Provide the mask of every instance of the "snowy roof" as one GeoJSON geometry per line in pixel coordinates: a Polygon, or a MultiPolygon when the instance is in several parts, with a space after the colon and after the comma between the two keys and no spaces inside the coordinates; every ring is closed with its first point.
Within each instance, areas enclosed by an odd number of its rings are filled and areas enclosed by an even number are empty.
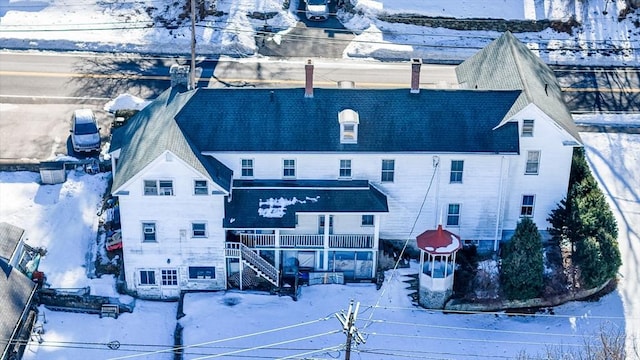
{"type": "Polygon", "coordinates": [[[312,212],[353,213],[373,213],[388,212],[386,196],[365,181],[275,181],[244,181],[234,182],[232,194],[232,201],[225,204],[225,215],[224,224],[225,228],[256,229],[295,228],[295,213],[312,212]]]}
{"type": "Polygon", "coordinates": [[[455,68],[459,83],[466,83],[468,88],[513,90],[518,89],[523,91],[511,110],[506,115],[503,122],[509,121],[511,117],[532,102],[575,139],[580,142],[580,137],[578,130],[562,96],[562,91],[553,71],[533,52],[523,43],[516,38],[511,32],[508,31],[455,68]]]}
{"type": "Polygon", "coordinates": [[[3,358],[5,351],[9,350],[9,342],[19,321],[26,307],[29,303],[36,286],[34,282],[18,270],[9,265],[0,258],[0,339],[4,340],[0,342],[0,358],[3,358]]]}
{"type": "Polygon", "coordinates": [[[115,175],[112,189],[115,191],[165,151],[170,151],[203,175],[208,177],[225,190],[230,189],[232,171],[215,159],[202,155],[174,120],[175,116],[189,100],[194,93],[193,91],[182,92],[176,88],[169,88],[148,105],[127,121],[127,123],[113,132],[110,151],[121,150],[119,161],[119,167],[115,175]]]}
{"type": "Polygon", "coordinates": [[[24,233],[24,229],[14,225],[4,222],[0,222],[0,259],[3,259],[9,262],[17,247],[24,233]]]}
{"type": "Polygon", "coordinates": [[[459,236],[456,235],[447,230],[442,228],[442,225],[438,225],[437,230],[427,230],[416,237],[418,248],[431,254],[437,255],[439,254],[444,255],[453,253],[461,248],[461,244],[459,236]]]}

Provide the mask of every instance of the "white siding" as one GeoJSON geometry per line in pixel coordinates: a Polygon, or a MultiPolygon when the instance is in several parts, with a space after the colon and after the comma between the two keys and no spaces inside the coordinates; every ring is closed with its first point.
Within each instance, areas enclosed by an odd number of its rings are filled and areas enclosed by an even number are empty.
{"type": "MultiPolygon", "coordinates": [[[[372,235],[374,231],[374,226],[362,226],[362,220],[361,216],[366,214],[325,213],[325,226],[329,225],[328,217],[333,214],[333,234],[365,234],[372,235]]],[[[298,224],[295,229],[282,230],[280,234],[318,234],[319,221],[318,219],[319,213],[298,213],[298,224]]],[[[380,215],[375,213],[374,217],[380,215]]]]}
{"type": "Polygon", "coordinates": [[[546,220],[550,213],[567,194],[573,150],[573,146],[563,145],[564,141],[576,141],[534,105],[530,105],[516,115],[522,129],[522,119],[535,119],[533,137],[521,137],[520,149],[521,154],[516,160],[511,162],[509,170],[509,186],[504,215],[504,230],[514,230],[520,218],[522,195],[535,195],[535,203],[533,219],[539,230],[544,231],[551,225],[546,220]],[[537,175],[525,175],[526,159],[528,150],[541,150],[541,155],[539,165],[539,171],[537,175]]]}
{"type": "MultiPolygon", "coordinates": [[[[119,196],[121,211],[121,217],[124,258],[128,289],[137,291],[141,296],[154,297],[170,296],[171,290],[163,292],[159,287],[139,287],[137,269],[178,268],[179,284],[182,289],[224,289],[226,285],[224,250],[225,233],[221,226],[224,213],[224,195],[194,195],[194,180],[205,180],[203,176],[172,154],[170,162],[165,155],[161,156],[120,189],[130,194],[119,196]],[[143,196],[143,180],[173,180],[174,196],[143,196]],[[216,272],[215,280],[188,281],[188,266],[215,266],[216,272]],[[156,223],[156,243],[143,243],[142,222],[150,221],[156,223]],[[207,238],[191,238],[191,222],[203,222],[207,224],[207,238]]],[[[155,280],[160,281],[160,276],[157,272],[155,280]]],[[[211,181],[207,181],[211,190],[211,181]]]]}
{"type": "MultiPolygon", "coordinates": [[[[381,215],[380,238],[399,239],[413,238],[425,230],[435,228],[439,222],[441,213],[445,221],[448,203],[458,203],[462,204],[461,227],[450,229],[466,239],[495,239],[498,205],[498,192],[500,188],[500,175],[501,156],[466,154],[455,155],[449,154],[376,154],[344,153],[338,154],[300,153],[293,155],[278,153],[243,154],[231,153],[213,153],[212,155],[234,171],[234,175],[240,173],[241,158],[254,158],[254,179],[282,179],[282,159],[289,158],[296,158],[297,179],[319,180],[338,180],[340,159],[351,159],[352,179],[370,181],[388,197],[389,213],[381,215]],[[449,175],[451,160],[464,160],[463,182],[459,184],[449,184],[449,175]],[[394,182],[381,182],[381,165],[383,159],[395,159],[394,182]],[[434,171],[434,155],[439,158],[438,172],[432,184],[430,184],[434,171]],[[415,229],[410,232],[417,216],[419,216],[415,229]],[[428,195],[421,211],[424,198],[427,191],[428,195]]],[[[317,219],[309,220],[299,216],[299,230],[308,229],[315,233],[317,229],[317,219]]],[[[337,228],[338,224],[334,222],[334,232],[339,233],[337,228]]],[[[351,231],[358,231],[359,223],[351,231]]]]}

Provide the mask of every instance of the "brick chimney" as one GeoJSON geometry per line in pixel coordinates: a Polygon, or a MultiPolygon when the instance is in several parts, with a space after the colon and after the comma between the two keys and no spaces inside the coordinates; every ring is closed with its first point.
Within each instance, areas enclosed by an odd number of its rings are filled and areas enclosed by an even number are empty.
{"type": "Polygon", "coordinates": [[[305,65],[305,75],[306,73],[305,82],[305,92],[304,97],[307,98],[313,98],[313,73],[314,67],[313,63],[311,59],[308,59],[306,64],[305,65]]]}
{"type": "Polygon", "coordinates": [[[420,77],[421,63],[422,65],[421,59],[416,58],[412,58],[414,59],[411,59],[411,88],[410,92],[413,94],[416,94],[420,92],[420,77]]]}
{"type": "Polygon", "coordinates": [[[171,87],[182,86],[188,87],[189,82],[189,76],[190,66],[184,65],[173,64],[170,68],[171,87]]]}

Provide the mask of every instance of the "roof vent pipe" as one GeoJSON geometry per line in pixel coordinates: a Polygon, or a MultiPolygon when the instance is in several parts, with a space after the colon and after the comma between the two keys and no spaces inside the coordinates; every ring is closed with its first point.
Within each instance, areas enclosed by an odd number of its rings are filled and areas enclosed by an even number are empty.
{"type": "Polygon", "coordinates": [[[313,63],[311,59],[308,59],[306,64],[305,65],[305,92],[304,97],[307,98],[313,98],[313,73],[314,67],[313,63]]]}
{"type": "Polygon", "coordinates": [[[422,59],[414,58],[412,59],[411,60],[411,88],[410,92],[413,94],[416,94],[420,92],[420,73],[422,61],[420,60],[422,59]]]}

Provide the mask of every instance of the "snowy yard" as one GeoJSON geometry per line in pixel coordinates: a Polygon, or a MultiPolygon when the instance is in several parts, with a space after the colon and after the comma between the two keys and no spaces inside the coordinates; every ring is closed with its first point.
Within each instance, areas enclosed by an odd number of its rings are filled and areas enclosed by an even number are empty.
{"type": "MultiPolygon", "coordinates": [[[[631,339],[640,339],[640,284],[637,255],[640,251],[640,135],[582,133],[590,164],[613,209],[620,228],[619,242],[624,260],[618,290],[596,301],[570,303],[553,309],[553,313],[531,315],[481,314],[445,314],[413,306],[408,295],[406,271],[416,270],[417,265],[388,274],[380,291],[373,284],[304,286],[301,298],[296,303],[290,298],[243,292],[225,292],[186,295],[183,312],[187,315],[176,321],[177,303],[137,301],[134,312],[115,319],[82,314],[55,312],[42,308],[45,332],[40,342],[31,342],[24,356],[29,360],[96,359],[172,359],[173,337],[177,322],[182,326],[186,359],[218,358],[339,358],[345,355],[337,349],[346,341],[333,314],[347,308],[351,299],[361,302],[357,326],[368,342],[354,349],[354,359],[441,358],[468,359],[491,358],[512,358],[524,349],[531,354],[543,352],[549,345],[570,349],[581,348],[602,330],[612,335],[622,331],[631,339]]],[[[458,31],[379,22],[372,15],[380,12],[459,17],[495,17],[509,19],[565,19],[573,14],[583,25],[572,35],[550,31],[516,34],[523,41],[559,47],[616,48],[627,50],[613,56],[587,55],[587,51],[559,53],[545,58],[547,62],[598,65],[635,65],[639,64],[640,32],[634,22],[639,12],[620,22],[616,19],[624,0],[500,0],[480,2],[469,0],[353,0],[360,13],[341,18],[345,27],[357,35],[346,48],[343,57],[369,57],[379,54],[430,59],[464,59],[501,34],[481,31],[458,31]]],[[[38,173],[0,173],[0,220],[25,228],[30,245],[46,247],[49,252],[40,264],[53,288],[90,287],[95,295],[117,296],[113,277],[91,278],[96,251],[97,212],[110,174],[91,175],[71,170],[64,185],[39,185],[38,173]]],[[[0,47],[6,48],[186,54],[189,50],[188,26],[172,30],[148,25],[153,21],[146,9],[152,6],[163,9],[167,17],[174,15],[173,1],[93,2],[80,3],[72,0],[26,1],[1,1],[0,12],[0,47]]],[[[227,14],[221,18],[208,17],[198,29],[198,54],[231,53],[247,57],[255,55],[255,21],[246,17],[248,7],[280,12],[268,25],[286,30],[295,25],[299,15],[282,7],[282,0],[220,0],[217,6],[227,14]]],[[[124,304],[133,301],[129,296],[119,296],[124,304]]],[[[291,9],[296,9],[298,0],[292,0],[291,9]]]]}

